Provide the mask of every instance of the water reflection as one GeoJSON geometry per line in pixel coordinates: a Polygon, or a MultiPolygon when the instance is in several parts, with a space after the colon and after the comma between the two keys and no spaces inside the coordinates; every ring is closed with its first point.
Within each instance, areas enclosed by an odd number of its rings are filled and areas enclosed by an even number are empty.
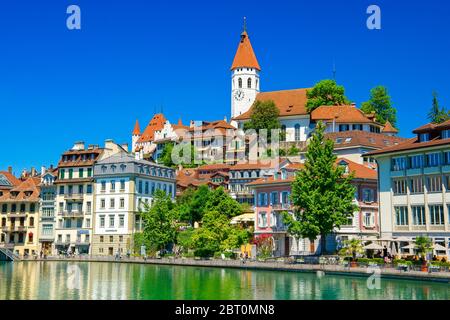
{"type": "Polygon", "coordinates": [[[381,279],[381,290],[368,290],[366,277],[354,277],[325,275],[320,277],[313,273],[262,271],[212,268],[145,265],[119,263],[53,262],[20,262],[12,263],[0,262],[0,299],[75,299],[115,300],[136,299],[249,299],[259,300],[274,299],[320,300],[327,299],[402,299],[450,299],[450,290],[448,284],[401,280],[381,279]]]}

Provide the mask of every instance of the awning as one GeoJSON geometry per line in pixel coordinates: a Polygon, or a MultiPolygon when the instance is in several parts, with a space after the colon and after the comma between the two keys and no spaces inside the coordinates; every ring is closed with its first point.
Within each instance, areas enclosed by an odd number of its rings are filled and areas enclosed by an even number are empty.
{"type": "Polygon", "coordinates": [[[383,249],[383,246],[379,245],[375,243],[373,243],[363,247],[363,249],[370,250],[379,250],[383,249]]]}
{"type": "Polygon", "coordinates": [[[254,220],[255,218],[253,213],[244,213],[246,214],[242,214],[231,219],[231,224],[237,224],[243,222],[254,222],[254,220]]]}

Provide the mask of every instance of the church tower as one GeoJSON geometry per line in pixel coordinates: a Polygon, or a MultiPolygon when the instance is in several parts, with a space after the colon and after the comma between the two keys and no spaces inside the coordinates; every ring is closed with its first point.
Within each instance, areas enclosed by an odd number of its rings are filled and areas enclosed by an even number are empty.
{"type": "Polygon", "coordinates": [[[246,22],[244,17],[244,28],[231,68],[231,117],[233,118],[249,110],[259,92],[260,83],[259,75],[261,70],[247,33],[246,26],[246,22]]]}
{"type": "Polygon", "coordinates": [[[137,142],[141,136],[139,123],[137,119],[135,125],[133,132],[132,133],[132,147],[131,152],[135,152],[136,146],[137,146],[137,142]]]}

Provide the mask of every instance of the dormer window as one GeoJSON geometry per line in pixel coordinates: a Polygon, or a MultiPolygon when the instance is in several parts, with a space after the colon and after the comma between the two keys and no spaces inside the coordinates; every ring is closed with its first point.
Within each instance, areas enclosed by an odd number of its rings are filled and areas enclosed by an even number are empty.
{"type": "Polygon", "coordinates": [[[450,138],[450,130],[443,130],[441,133],[441,137],[442,139],[446,139],[450,138]]]}
{"type": "Polygon", "coordinates": [[[347,173],[349,172],[348,163],[344,161],[340,161],[339,164],[339,166],[343,167],[344,171],[344,173],[348,174],[347,173]]]}
{"type": "Polygon", "coordinates": [[[418,135],[419,141],[420,142],[425,142],[430,140],[430,133],[422,133],[418,135]]]}

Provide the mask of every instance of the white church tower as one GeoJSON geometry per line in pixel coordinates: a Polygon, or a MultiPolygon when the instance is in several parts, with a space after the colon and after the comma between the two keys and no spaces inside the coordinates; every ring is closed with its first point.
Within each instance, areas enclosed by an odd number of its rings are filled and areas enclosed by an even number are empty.
{"type": "Polygon", "coordinates": [[[256,96],[260,90],[260,73],[261,69],[258,62],[247,33],[245,19],[244,17],[244,28],[231,68],[232,75],[231,78],[231,117],[233,118],[240,115],[249,110],[255,100],[256,96]]]}

